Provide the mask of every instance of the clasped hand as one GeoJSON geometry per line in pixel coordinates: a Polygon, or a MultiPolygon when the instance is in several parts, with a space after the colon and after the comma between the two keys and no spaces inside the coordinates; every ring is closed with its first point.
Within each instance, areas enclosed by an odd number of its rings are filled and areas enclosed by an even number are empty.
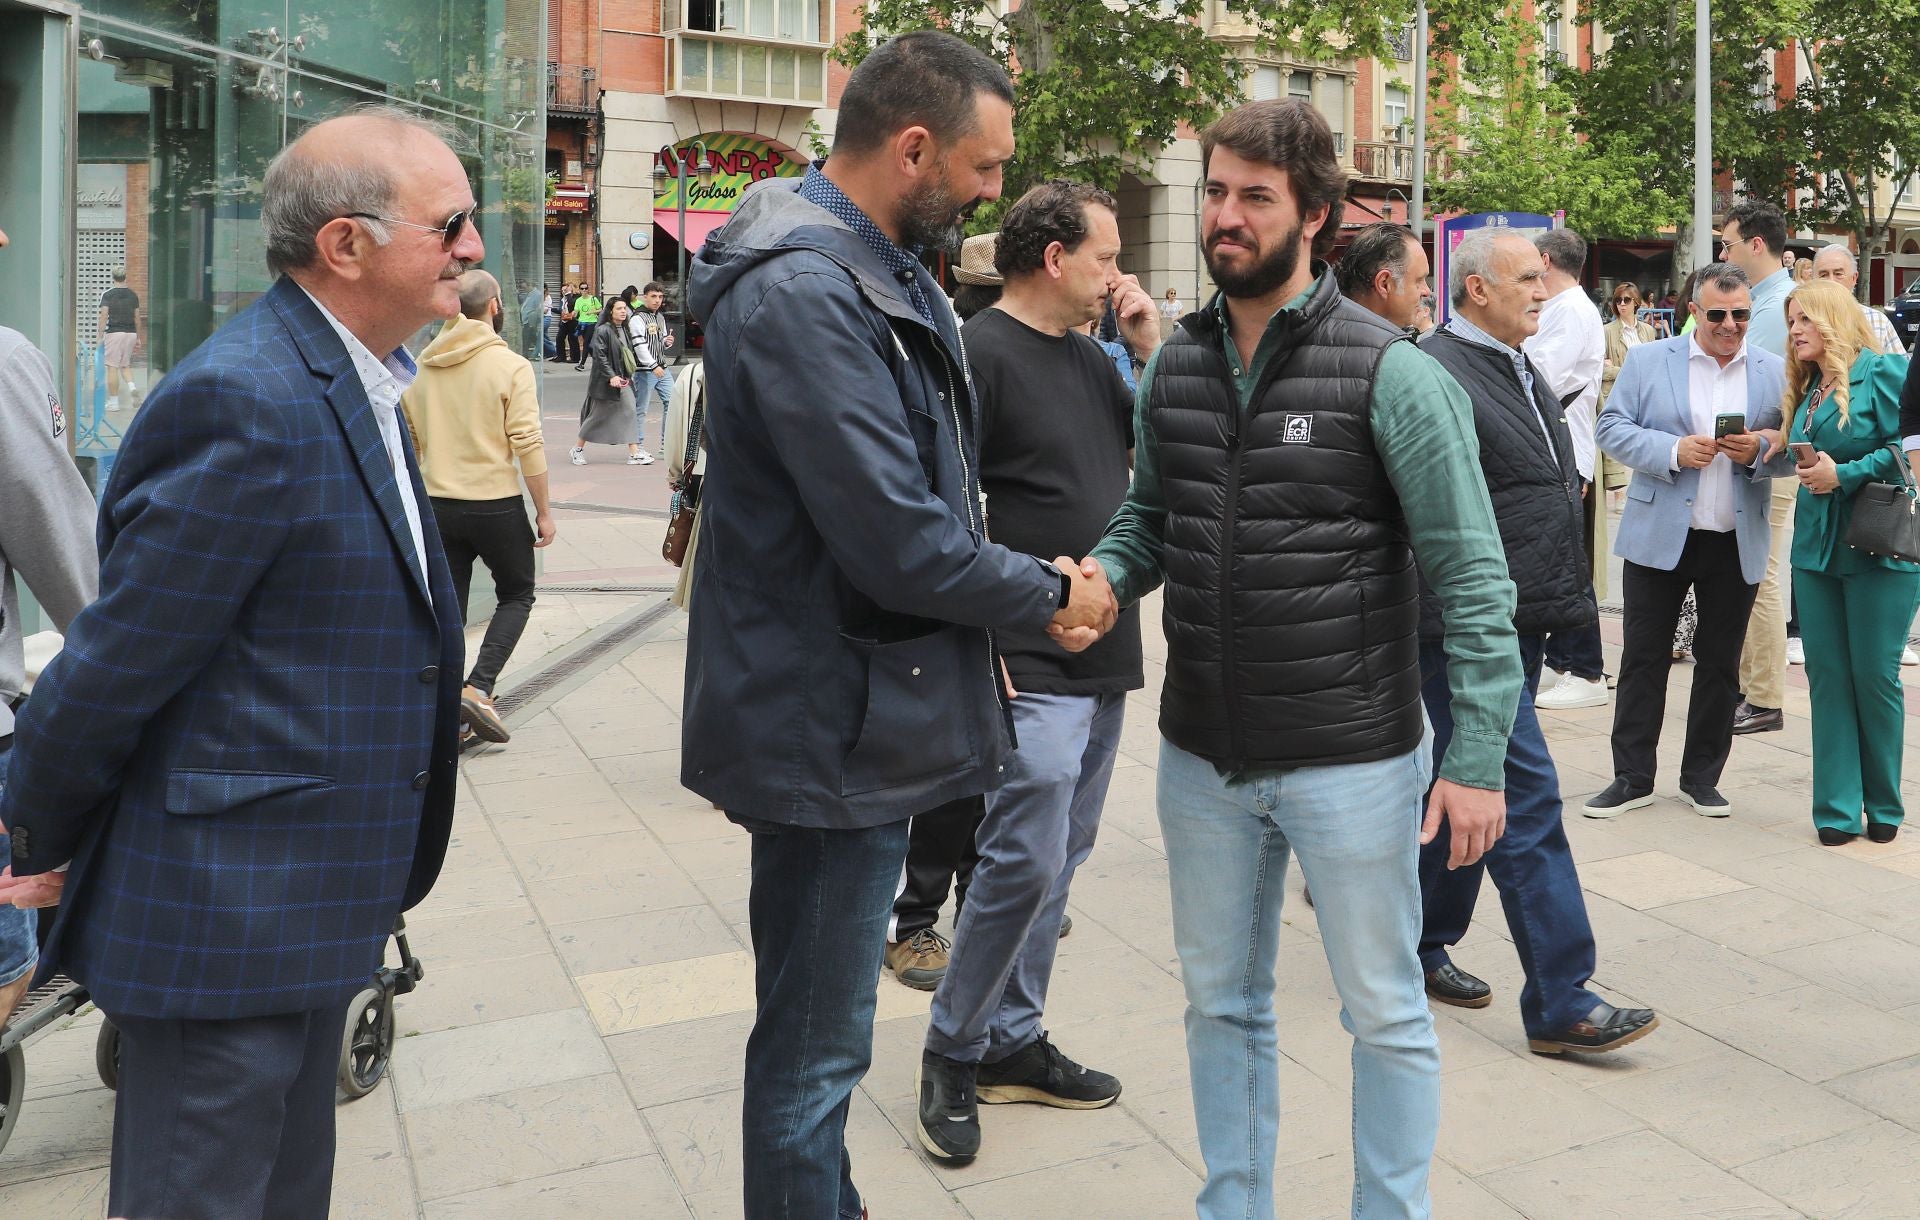
{"type": "Polygon", "coordinates": [[[1811,492],[1819,495],[1830,494],[1839,487],[1836,465],[1831,455],[1825,452],[1819,452],[1811,464],[1797,466],[1796,471],[1802,486],[1811,492]]]}
{"type": "Polygon", "coordinates": [[[0,870],[0,904],[26,909],[54,907],[59,904],[66,876],[65,872],[51,872],[25,877],[15,877],[10,867],[0,870]]]}
{"type": "Polygon", "coordinates": [[[1096,559],[1088,558],[1077,562],[1066,556],[1060,556],[1053,561],[1069,578],[1071,587],[1067,605],[1056,612],[1048,628],[1048,635],[1070,653],[1083,651],[1111,629],[1118,617],[1119,608],[1104,569],[1096,559]]]}

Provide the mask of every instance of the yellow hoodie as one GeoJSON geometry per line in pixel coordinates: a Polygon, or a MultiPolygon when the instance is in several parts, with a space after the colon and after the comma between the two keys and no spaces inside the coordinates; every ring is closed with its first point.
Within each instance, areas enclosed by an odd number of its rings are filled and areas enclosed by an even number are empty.
{"type": "Polygon", "coordinates": [[[417,378],[403,396],[401,404],[417,453],[429,497],[462,500],[493,500],[520,496],[522,490],[513,463],[517,455],[521,474],[533,477],[547,472],[534,373],[528,361],[510,349],[489,323],[456,315],[421,353],[417,378]]]}

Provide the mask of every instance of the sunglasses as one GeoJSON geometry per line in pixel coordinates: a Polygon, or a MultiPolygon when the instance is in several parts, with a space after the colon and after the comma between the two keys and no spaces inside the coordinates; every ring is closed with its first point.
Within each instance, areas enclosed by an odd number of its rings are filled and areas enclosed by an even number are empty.
{"type": "Polygon", "coordinates": [[[1727,320],[1728,316],[1736,323],[1747,323],[1751,316],[1751,310],[1747,308],[1710,308],[1702,311],[1705,320],[1710,324],[1718,325],[1727,320]]]}
{"type": "Polygon", "coordinates": [[[373,220],[388,224],[395,224],[424,231],[437,233],[441,235],[443,249],[450,250],[458,243],[467,225],[471,222],[473,209],[466,209],[453,213],[442,226],[429,226],[367,212],[346,213],[346,218],[373,220]]]}

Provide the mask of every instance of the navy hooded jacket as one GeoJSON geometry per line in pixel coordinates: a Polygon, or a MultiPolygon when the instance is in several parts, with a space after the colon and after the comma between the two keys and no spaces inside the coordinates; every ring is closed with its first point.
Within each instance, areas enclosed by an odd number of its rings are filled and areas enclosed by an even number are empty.
{"type": "Polygon", "coordinates": [[[847,225],[798,194],[798,180],[776,179],[757,185],[699,254],[690,274],[689,304],[705,327],[707,465],[690,616],[683,728],[682,783],[740,819],[841,830],[886,824],[998,786],[1012,743],[991,629],[1006,626],[1044,627],[1058,607],[1062,578],[1053,566],[984,538],[975,459],[975,411],[957,328],[931,275],[917,268],[941,326],[929,327],[873,250],[847,225]]]}

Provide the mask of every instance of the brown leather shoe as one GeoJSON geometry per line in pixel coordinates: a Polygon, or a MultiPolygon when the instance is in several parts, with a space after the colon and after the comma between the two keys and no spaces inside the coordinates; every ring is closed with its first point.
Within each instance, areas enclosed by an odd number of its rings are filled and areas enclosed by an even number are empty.
{"type": "Polygon", "coordinates": [[[949,963],[950,941],[930,928],[917,931],[905,941],[887,943],[884,962],[902,984],[918,990],[931,991],[936,990],[949,963]]]}
{"type": "Polygon", "coordinates": [[[464,723],[471,727],[478,736],[487,741],[499,744],[507,743],[512,735],[497,710],[492,696],[469,684],[463,688],[461,699],[461,716],[464,723]]]}
{"type": "Polygon", "coordinates": [[[1651,1009],[1621,1009],[1602,1002],[1585,1018],[1567,1029],[1543,1038],[1529,1038],[1529,1049],[1535,1054],[1600,1053],[1611,1051],[1638,1040],[1658,1027],[1659,1019],[1651,1009]]]}

